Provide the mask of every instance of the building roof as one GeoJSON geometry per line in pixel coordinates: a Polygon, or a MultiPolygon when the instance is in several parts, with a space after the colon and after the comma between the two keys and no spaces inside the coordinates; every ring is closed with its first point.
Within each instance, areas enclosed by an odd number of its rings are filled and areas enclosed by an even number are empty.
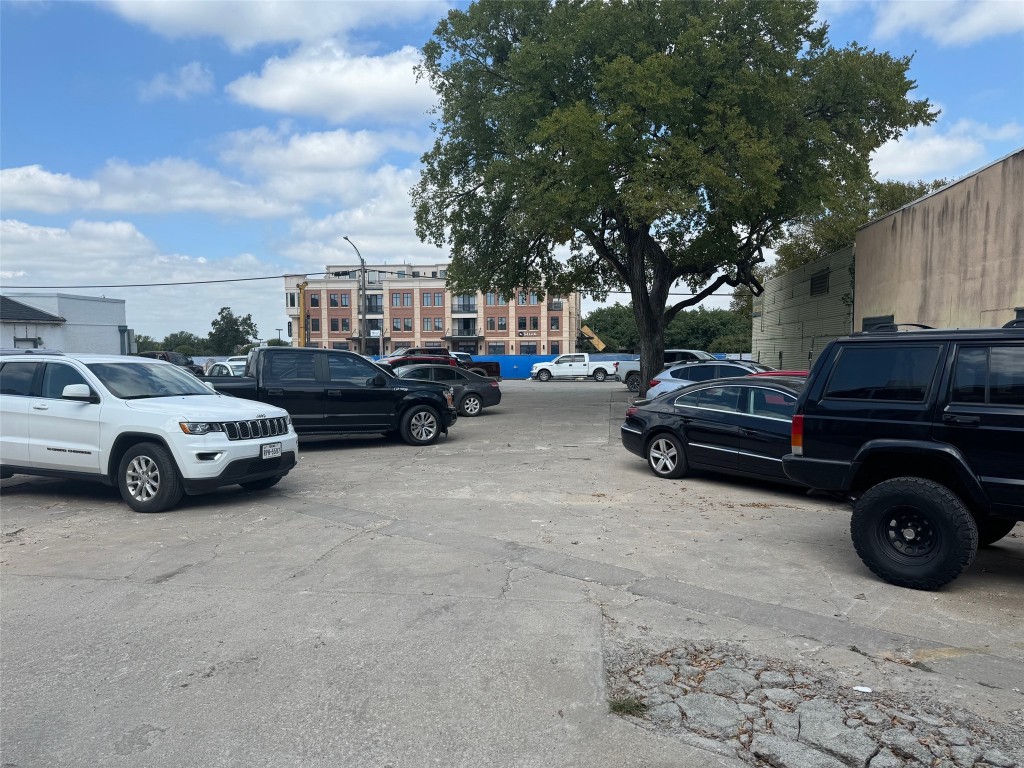
{"type": "Polygon", "coordinates": [[[0,296],[0,322],[26,322],[62,324],[66,322],[65,318],[54,315],[18,301],[6,296],[0,296]]]}

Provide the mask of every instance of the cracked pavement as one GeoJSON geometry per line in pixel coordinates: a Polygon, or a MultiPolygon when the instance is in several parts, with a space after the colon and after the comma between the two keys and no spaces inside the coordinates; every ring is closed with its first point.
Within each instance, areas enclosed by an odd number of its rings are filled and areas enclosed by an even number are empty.
{"type": "Polygon", "coordinates": [[[177,510],[155,516],[132,513],[111,488],[19,476],[0,483],[0,668],[5,696],[0,741],[4,765],[507,766],[681,766],[924,765],[927,755],[871,720],[898,717],[935,765],[954,767],[1020,764],[1024,702],[1024,524],[998,546],[982,551],[969,571],[937,594],[903,590],[876,580],[852,552],[847,507],[793,490],[711,476],[660,481],[619,444],[618,427],[631,396],[619,383],[505,381],[501,406],[458,421],[448,438],[425,450],[372,438],[302,440],[300,465],[278,487],[260,493],[231,488],[185,500],[177,510]],[[686,653],[721,654],[710,678],[693,679],[686,653]],[[629,694],[649,705],[638,717],[610,714],[608,700],[629,694]],[[790,673],[794,685],[762,684],[765,671],[790,673]],[[800,722],[827,730],[817,747],[800,722]],[[683,653],[669,680],[655,681],[668,668],[672,653],[683,653]]]}

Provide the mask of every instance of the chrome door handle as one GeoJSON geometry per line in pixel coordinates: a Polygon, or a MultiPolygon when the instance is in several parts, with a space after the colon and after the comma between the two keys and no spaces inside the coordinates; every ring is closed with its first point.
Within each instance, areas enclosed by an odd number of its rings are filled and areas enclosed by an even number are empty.
{"type": "Polygon", "coordinates": [[[49,407],[48,404],[42,403],[38,403],[40,404],[33,404],[33,409],[40,410],[48,410],[49,407]]]}

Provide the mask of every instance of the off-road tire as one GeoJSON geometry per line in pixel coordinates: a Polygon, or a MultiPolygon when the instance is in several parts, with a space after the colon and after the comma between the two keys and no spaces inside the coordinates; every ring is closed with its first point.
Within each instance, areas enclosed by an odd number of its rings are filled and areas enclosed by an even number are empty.
{"type": "Polygon", "coordinates": [[[675,479],[683,477],[689,471],[683,447],[679,439],[672,434],[666,432],[657,434],[648,443],[645,450],[645,455],[649,467],[656,476],[668,479],[675,479]]]}
{"type": "Polygon", "coordinates": [[[599,368],[594,371],[593,378],[598,382],[602,382],[606,380],[607,376],[607,372],[601,368],[599,368]]]}
{"type": "Polygon", "coordinates": [[[119,464],[117,476],[117,485],[124,500],[134,511],[145,513],[161,512],[177,504],[185,492],[173,457],[164,446],[154,443],[144,442],[134,445],[126,451],[119,464]]]}
{"type": "Polygon", "coordinates": [[[441,432],[441,424],[438,412],[432,407],[425,405],[416,405],[408,409],[403,415],[401,421],[401,437],[407,444],[415,446],[425,446],[436,442],[441,432]]]}
{"type": "Polygon", "coordinates": [[[1003,518],[998,518],[981,515],[975,516],[975,521],[978,531],[978,543],[980,547],[985,547],[995,543],[1002,539],[1010,533],[1016,525],[1017,521],[1003,518]]]}
{"type": "Polygon", "coordinates": [[[475,417],[481,414],[483,406],[479,395],[472,393],[468,393],[462,399],[459,406],[459,410],[462,415],[468,417],[475,417]]]}
{"type": "Polygon", "coordinates": [[[537,377],[539,381],[543,382],[547,382],[552,378],[550,373],[547,369],[543,369],[538,372],[537,377]]]}
{"type": "Polygon", "coordinates": [[[898,586],[926,590],[938,589],[958,577],[973,561],[978,545],[978,530],[974,519],[960,498],[946,487],[929,479],[917,477],[896,477],[873,486],[855,502],[851,519],[851,536],[858,555],[867,567],[883,580],[898,586]]]}
{"type": "Polygon", "coordinates": [[[259,491],[268,489],[274,486],[282,479],[283,475],[277,475],[257,480],[239,483],[241,487],[247,490],[254,491],[259,491]]]}
{"type": "Polygon", "coordinates": [[[639,393],[640,389],[640,378],[639,374],[631,374],[626,377],[625,383],[629,391],[633,393],[639,393]]]}

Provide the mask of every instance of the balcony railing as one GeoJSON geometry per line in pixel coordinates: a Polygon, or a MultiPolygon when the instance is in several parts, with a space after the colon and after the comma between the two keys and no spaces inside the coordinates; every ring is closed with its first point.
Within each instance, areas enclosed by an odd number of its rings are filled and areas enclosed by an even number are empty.
{"type": "Polygon", "coordinates": [[[473,302],[454,302],[452,305],[452,312],[459,313],[477,313],[477,305],[475,301],[473,302]]]}
{"type": "Polygon", "coordinates": [[[470,325],[466,326],[462,326],[449,329],[447,336],[450,338],[462,338],[479,337],[480,335],[479,328],[475,325],[470,325]]]}
{"type": "Polygon", "coordinates": [[[563,301],[549,301],[547,304],[548,311],[563,311],[563,301]]]}

